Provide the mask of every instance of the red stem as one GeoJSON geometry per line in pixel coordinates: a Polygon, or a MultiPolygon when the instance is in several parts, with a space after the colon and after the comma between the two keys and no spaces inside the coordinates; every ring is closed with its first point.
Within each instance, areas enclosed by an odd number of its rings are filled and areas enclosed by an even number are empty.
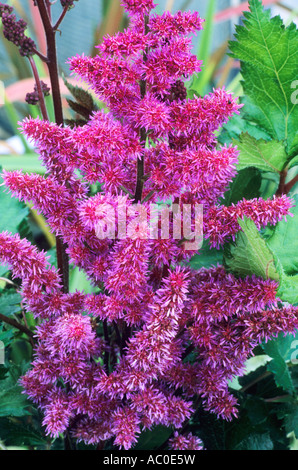
{"type": "Polygon", "coordinates": [[[33,332],[30,330],[28,328],[17,321],[2,314],[0,314],[0,320],[16,328],[27,335],[29,338],[33,338],[34,336],[33,332]]]}
{"type": "MultiPolygon", "coordinates": [[[[134,202],[137,203],[142,201],[142,197],[144,182],[144,157],[143,155],[138,159],[137,166],[137,180],[135,192],[134,202]]],[[[145,149],[147,134],[145,128],[140,128],[140,139],[143,146],[145,149]]],[[[146,80],[142,79],[140,83],[140,89],[141,99],[145,98],[146,92],[146,80]]],[[[148,32],[149,15],[145,15],[144,19],[145,33],[146,35],[148,32]]],[[[147,51],[144,51],[143,57],[144,63],[147,58],[147,51]]]]}
{"type": "MultiPolygon", "coordinates": [[[[49,72],[55,116],[55,122],[59,125],[63,126],[64,122],[62,103],[59,79],[56,44],[54,27],[52,26],[51,19],[51,3],[47,0],[36,0],[37,5],[43,25],[47,42],[47,64],[49,72]]],[[[61,275],[63,284],[63,290],[66,294],[69,290],[69,264],[68,257],[66,253],[66,247],[61,238],[57,235],[56,240],[56,246],[58,269],[61,275]]]]}
{"type": "Polygon", "coordinates": [[[284,191],[286,195],[298,181],[298,175],[296,175],[293,179],[286,184],[284,186],[284,191]]]}
{"type": "Polygon", "coordinates": [[[45,120],[49,120],[47,111],[44,98],[44,95],[42,91],[42,87],[40,79],[35,62],[33,58],[34,57],[29,57],[29,61],[31,66],[35,81],[37,89],[39,100],[40,107],[43,119],[45,120]]]}
{"type": "Polygon", "coordinates": [[[61,14],[56,23],[53,27],[53,30],[56,31],[57,31],[67,12],[69,7],[67,6],[65,6],[61,14]]]}

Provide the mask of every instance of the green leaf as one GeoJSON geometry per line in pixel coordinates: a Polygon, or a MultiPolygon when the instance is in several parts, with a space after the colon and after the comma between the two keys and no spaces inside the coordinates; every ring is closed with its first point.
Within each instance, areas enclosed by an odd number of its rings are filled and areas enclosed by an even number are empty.
{"type": "Polygon", "coordinates": [[[31,425],[27,425],[19,422],[15,423],[9,418],[5,417],[0,419],[0,438],[4,441],[6,445],[22,446],[26,445],[33,446],[46,446],[46,441],[45,437],[36,430],[31,425]]]}
{"type": "Polygon", "coordinates": [[[91,113],[97,110],[98,109],[95,103],[91,94],[87,91],[77,86],[72,85],[71,83],[67,81],[65,77],[63,79],[66,86],[72,95],[80,105],[86,109],[91,113]]]}
{"type": "Polygon", "coordinates": [[[9,290],[1,294],[0,299],[0,313],[7,316],[13,315],[16,313],[20,312],[21,308],[20,304],[22,299],[21,295],[13,290],[9,290]]]}
{"type": "Polygon", "coordinates": [[[293,167],[298,165],[298,155],[296,155],[289,161],[288,165],[288,169],[294,168],[293,167]]]}
{"type": "Polygon", "coordinates": [[[233,180],[230,184],[229,189],[224,195],[222,203],[227,206],[229,206],[234,203],[235,204],[244,198],[248,200],[260,196],[260,191],[262,180],[260,171],[255,168],[246,168],[239,171],[233,180]]]}
{"type": "Polygon", "coordinates": [[[270,171],[278,173],[282,171],[286,164],[288,158],[283,142],[278,142],[274,140],[268,141],[262,139],[258,140],[246,133],[240,135],[239,141],[233,139],[233,145],[238,146],[239,154],[237,167],[238,171],[248,167],[254,167],[266,172],[270,171]]]}
{"type": "Polygon", "coordinates": [[[294,276],[289,276],[285,274],[285,273],[281,271],[281,267],[277,270],[279,271],[280,279],[279,286],[277,291],[277,295],[282,301],[290,303],[291,305],[295,305],[298,304],[298,274],[294,276]]]}
{"type": "Polygon", "coordinates": [[[273,359],[267,364],[267,369],[273,373],[275,379],[276,385],[293,394],[295,390],[292,380],[286,361],[289,357],[294,337],[291,335],[284,336],[282,333],[277,338],[266,343],[262,345],[264,352],[273,359]]]}
{"type": "Polygon", "coordinates": [[[90,111],[84,106],[70,99],[67,99],[67,102],[71,109],[82,116],[87,120],[90,119],[90,115],[91,115],[90,111]]]}
{"type": "MultiPolygon", "coordinates": [[[[12,197],[10,193],[4,192],[3,185],[0,190],[0,231],[4,231],[7,230],[8,232],[17,233],[20,225],[24,219],[29,215],[29,209],[25,205],[16,198],[12,197]]],[[[0,184],[4,181],[0,176],[0,184]]]]}
{"type": "Polygon", "coordinates": [[[10,365],[9,370],[9,374],[7,378],[0,381],[0,417],[7,416],[14,416],[18,417],[28,415],[29,413],[28,408],[30,404],[25,396],[22,392],[22,387],[18,385],[19,378],[25,371],[24,369],[25,365],[23,364],[19,366],[10,365]]]}
{"type": "Polygon", "coordinates": [[[4,346],[5,348],[10,345],[13,340],[14,335],[14,331],[12,329],[6,330],[3,329],[3,324],[1,325],[0,334],[0,342],[1,340],[4,344],[4,346]]]}
{"type": "Polygon", "coordinates": [[[279,275],[275,266],[275,260],[273,254],[260,234],[254,222],[246,217],[244,217],[244,220],[238,219],[238,222],[242,230],[237,234],[236,241],[228,245],[225,249],[225,255],[224,259],[227,269],[241,276],[246,276],[255,275],[267,279],[279,280],[279,275]]]}
{"type": "Polygon", "coordinates": [[[203,245],[198,254],[194,255],[188,263],[193,269],[198,270],[204,267],[207,268],[223,263],[223,251],[214,248],[210,248],[210,246],[206,240],[204,240],[203,245]]]}
{"type": "Polygon", "coordinates": [[[298,193],[291,198],[294,200],[294,207],[292,207],[290,212],[293,214],[293,217],[287,217],[287,220],[283,220],[277,223],[272,236],[267,239],[267,245],[276,255],[281,263],[284,270],[287,275],[294,275],[298,273],[298,239],[297,235],[298,231],[298,193]]]}
{"type": "Polygon", "coordinates": [[[255,451],[264,450],[273,450],[274,447],[269,431],[265,433],[251,433],[247,435],[244,439],[237,444],[233,450],[251,450],[255,451]]]}
{"type": "Polygon", "coordinates": [[[30,414],[27,408],[28,408],[29,404],[26,398],[22,393],[21,386],[15,385],[0,393],[0,417],[7,416],[14,416],[18,417],[30,414]]]}
{"type": "Polygon", "coordinates": [[[293,99],[293,88],[291,88],[298,66],[298,33],[294,22],[285,27],[280,17],[270,18],[270,10],[265,10],[260,0],[250,0],[250,12],[244,12],[243,25],[236,27],[235,41],[230,42],[231,56],[241,61],[241,72],[243,79],[242,84],[246,100],[245,112],[249,118],[270,134],[272,138],[278,141],[286,141],[288,154],[290,154],[297,145],[298,141],[297,127],[298,117],[298,107],[293,99]]]}
{"type": "MultiPolygon", "coordinates": [[[[251,122],[246,118],[245,113],[246,106],[243,107],[240,114],[234,114],[229,120],[226,124],[224,124],[218,137],[219,143],[223,145],[226,144],[231,144],[233,139],[237,139],[238,140],[241,134],[246,132],[257,139],[263,139],[267,141],[271,139],[270,135],[253,122],[251,122]]],[[[245,104],[245,97],[241,97],[241,102],[245,104]]]]}
{"type": "Polygon", "coordinates": [[[160,425],[156,425],[152,430],[146,430],[139,436],[138,442],[134,448],[134,450],[152,450],[156,449],[168,439],[172,433],[171,429],[160,425]]]}
{"type": "Polygon", "coordinates": [[[285,404],[281,407],[278,408],[277,413],[280,419],[283,419],[283,425],[287,433],[288,434],[292,432],[294,432],[294,433],[297,439],[298,437],[298,404],[296,403],[293,403],[289,404],[285,404]]]}

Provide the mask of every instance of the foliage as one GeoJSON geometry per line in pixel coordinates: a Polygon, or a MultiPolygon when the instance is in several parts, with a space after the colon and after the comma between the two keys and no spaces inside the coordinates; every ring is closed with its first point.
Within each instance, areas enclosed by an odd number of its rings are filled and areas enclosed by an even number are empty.
{"type": "MultiPolygon", "coordinates": [[[[243,231],[237,235],[236,241],[225,247],[224,261],[229,270],[241,276],[258,272],[262,277],[279,279],[280,285],[278,293],[282,301],[298,305],[297,232],[298,228],[296,183],[297,179],[297,128],[298,108],[294,100],[293,90],[298,68],[298,34],[295,24],[285,26],[280,17],[270,18],[270,11],[265,10],[259,0],[251,0],[250,12],[244,13],[243,25],[236,27],[236,38],[230,44],[231,57],[241,60],[241,72],[243,92],[241,115],[234,118],[224,127],[219,140],[223,142],[231,142],[239,148],[238,175],[230,186],[229,199],[234,192],[237,201],[250,189],[255,197],[266,197],[287,192],[294,200],[292,215],[287,221],[281,221],[275,226],[259,232],[250,220],[239,221],[243,231]],[[254,181],[261,179],[258,184],[251,185],[251,171],[256,171],[254,181]],[[240,174],[242,178],[240,191],[236,184],[240,174]]],[[[264,450],[288,448],[290,440],[297,437],[297,339],[293,336],[280,333],[275,340],[268,341],[255,351],[260,366],[240,379],[236,393],[241,395],[241,415],[236,427],[225,425],[223,442],[211,444],[217,448],[234,449],[260,449],[264,450]],[[268,358],[267,365],[261,365],[264,352],[268,358]]],[[[219,433],[220,427],[215,421],[212,425],[219,433]]]]}

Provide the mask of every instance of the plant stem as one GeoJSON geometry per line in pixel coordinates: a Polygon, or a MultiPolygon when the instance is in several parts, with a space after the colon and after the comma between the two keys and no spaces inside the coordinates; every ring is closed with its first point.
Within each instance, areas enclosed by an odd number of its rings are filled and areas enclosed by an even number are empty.
{"type": "Polygon", "coordinates": [[[48,121],[49,120],[47,111],[44,98],[44,95],[42,91],[41,81],[37,70],[36,64],[33,58],[34,57],[29,57],[29,60],[32,70],[36,85],[39,99],[39,104],[43,119],[48,121]]]}
{"type": "Polygon", "coordinates": [[[271,372],[270,371],[266,371],[258,377],[242,387],[240,390],[240,392],[244,392],[256,384],[260,381],[270,376],[271,374],[271,372]]]}
{"type": "Polygon", "coordinates": [[[33,338],[34,336],[33,332],[30,330],[28,328],[17,321],[2,314],[0,314],[0,320],[16,328],[27,335],[29,338],[33,338]]]}
{"type": "MultiPolygon", "coordinates": [[[[107,346],[110,346],[110,340],[108,330],[107,321],[105,320],[104,319],[103,324],[104,335],[105,341],[107,346]]],[[[107,348],[105,351],[104,358],[104,362],[107,375],[109,372],[109,352],[107,348]]]]}
{"type": "MultiPolygon", "coordinates": [[[[49,1],[40,0],[36,0],[36,2],[44,28],[47,42],[47,64],[50,78],[54,110],[56,124],[63,126],[64,122],[62,103],[59,79],[55,33],[54,27],[52,26],[51,19],[51,5],[49,1]]],[[[58,269],[62,277],[63,286],[63,290],[66,294],[69,290],[69,266],[68,257],[66,253],[65,246],[61,238],[57,235],[56,240],[56,245],[58,269]]]]}
{"type": "Polygon", "coordinates": [[[69,263],[68,256],[66,252],[66,246],[63,241],[61,237],[57,236],[56,239],[56,243],[57,263],[58,269],[61,275],[62,279],[63,292],[68,294],[69,290],[69,263]]]}
{"type": "Polygon", "coordinates": [[[285,193],[285,182],[287,174],[287,169],[284,169],[280,174],[280,179],[279,186],[277,190],[276,195],[279,196],[285,193]]]}
{"type": "MultiPolygon", "coordinates": [[[[144,182],[144,154],[138,159],[137,166],[137,180],[134,200],[136,204],[137,203],[142,201],[142,197],[144,182]]],[[[146,80],[145,78],[140,81],[140,87],[141,99],[145,98],[146,92],[146,80]]],[[[145,128],[140,128],[140,139],[143,146],[145,149],[147,134],[145,128]]],[[[146,35],[149,31],[148,27],[149,19],[149,15],[145,15],[144,19],[145,33],[146,35]]],[[[143,55],[143,61],[146,62],[147,58],[147,49],[143,55]]]]}
{"type": "Polygon", "coordinates": [[[292,188],[298,181],[298,175],[296,175],[292,180],[285,184],[284,188],[285,194],[289,194],[288,193],[292,188]]]}
{"type": "Polygon", "coordinates": [[[44,55],[39,51],[35,48],[33,48],[33,50],[34,54],[38,55],[43,62],[46,62],[47,61],[47,57],[44,55]]]}
{"type": "Polygon", "coordinates": [[[69,7],[67,6],[65,6],[61,14],[56,23],[53,27],[54,32],[57,31],[67,12],[69,7]]]}

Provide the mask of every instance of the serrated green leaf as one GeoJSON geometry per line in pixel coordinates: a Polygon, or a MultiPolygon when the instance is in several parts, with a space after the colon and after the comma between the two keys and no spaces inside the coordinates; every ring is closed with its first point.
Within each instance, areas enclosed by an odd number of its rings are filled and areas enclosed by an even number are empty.
{"type": "Polygon", "coordinates": [[[296,403],[292,403],[290,404],[286,404],[279,408],[277,412],[278,415],[280,419],[283,419],[284,425],[285,431],[286,429],[287,434],[293,432],[298,439],[298,404],[296,403]]]}
{"type": "Polygon", "coordinates": [[[14,336],[14,332],[11,328],[10,330],[0,330],[0,342],[1,340],[4,344],[5,348],[12,342],[14,336]]]}
{"type": "Polygon", "coordinates": [[[286,361],[288,358],[292,347],[293,339],[292,335],[283,336],[285,335],[279,335],[276,339],[269,341],[262,345],[264,352],[273,359],[267,364],[267,369],[273,373],[276,384],[278,387],[282,387],[284,390],[292,393],[295,391],[290,373],[286,361]]]}
{"type": "Polygon", "coordinates": [[[290,303],[291,305],[295,305],[298,304],[298,275],[293,276],[289,276],[284,273],[285,272],[281,273],[280,268],[279,271],[280,279],[279,286],[277,291],[277,295],[282,301],[290,303]]]}
{"type": "Polygon", "coordinates": [[[70,99],[67,99],[67,102],[71,109],[76,113],[82,116],[86,119],[90,119],[90,116],[91,112],[84,106],[70,99]]]}
{"type": "Polygon", "coordinates": [[[238,443],[238,445],[232,450],[251,450],[255,451],[264,450],[273,450],[274,446],[270,434],[269,430],[268,432],[264,433],[250,433],[250,434],[246,436],[247,437],[238,443]]]}
{"type": "Polygon", "coordinates": [[[29,413],[27,409],[29,405],[29,403],[26,397],[23,393],[23,389],[18,385],[18,380],[20,376],[20,368],[12,365],[9,368],[9,373],[8,377],[0,381],[0,417],[9,416],[14,416],[18,417],[27,415],[29,413]]]}
{"type": "Polygon", "coordinates": [[[13,290],[9,290],[9,291],[2,293],[0,297],[0,313],[7,316],[13,315],[16,313],[20,312],[21,308],[20,304],[22,299],[21,295],[13,290]]]}
{"type": "Polygon", "coordinates": [[[270,134],[273,139],[286,142],[289,155],[297,145],[297,134],[298,108],[292,98],[293,92],[292,83],[296,78],[295,74],[298,68],[298,33],[294,22],[285,27],[280,17],[270,18],[270,11],[264,9],[261,0],[250,0],[250,12],[244,12],[243,25],[236,27],[235,41],[230,42],[231,56],[241,61],[241,72],[243,79],[242,86],[247,99],[245,112],[249,118],[270,134]]]}
{"type": "Polygon", "coordinates": [[[233,145],[237,146],[239,153],[237,168],[239,170],[249,167],[254,167],[266,172],[270,171],[280,173],[286,164],[288,158],[283,142],[279,142],[274,140],[268,141],[261,139],[258,140],[246,133],[240,135],[239,140],[233,140],[233,145]]]}
{"type": "Polygon", "coordinates": [[[97,110],[98,109],[95,103],[94,102],[92,95],[87,91],[77,86],[72,85],[64,76],[64,82],[66,86],[72,95],[80,105],[87,109],[90,113],[97,110]]]}
{"type": "Polygon", "coordinates": [[[7,416],[13,416],[17,417],[24,416],[29,414],[28,408],[29,404],[26,398],[22,393],[22,388],[16,385],[3,392],[0,392],[0,417],[7,416]]]}
{"type": "Polygon", "coordinates": [[[229,120],[226,124],[224,124],[218,137],[219,143],[223,145],[226,144],[231,144],[233,139],[237,139],[238,140],[241,134],[246,132],[250,135],[256,139],[262,139],[268,141],[271,139],[270,135],[253,122],[250,122],[246,116],[245,113],[245,97],[241,97],[241,102],[244,106],[242,109],[240,114],[234,114],[229,120]]]}
{"type": "Polygon", "coordinates": [[[274,229],[273,235],[267,239],[267,246],[275,253],[287,275],[294,275],[298,273],[298,239],[297,235],[298,231],[298,193],[292,197],[295,204],[290,211],[293,215],[293,217],[289,217],[285,220],[278,222],[274,229]]]}
{"type": "Polygon", "coordinates": [[[225,250],[225,257],[224,257],[226,268],[236,274],[243,276],[255,275],[267,279],[279,280],[279,275],[275,266],[275,260],[273,254],[260,234],[254,222],[246,217],[237,220],[242,230],[237,235],[235,243],[232,243],[227,246],[225,250]]]}
{"type": "Polygon", "coordinates": [[[35,429],[30,424],[16,423],[8,418],[0,418],[0,438],[4,441],[6,445],[23,446],[23,445],[38,446],[42,446],[46,445],[46,440],[44,436],[35,429]]]}

